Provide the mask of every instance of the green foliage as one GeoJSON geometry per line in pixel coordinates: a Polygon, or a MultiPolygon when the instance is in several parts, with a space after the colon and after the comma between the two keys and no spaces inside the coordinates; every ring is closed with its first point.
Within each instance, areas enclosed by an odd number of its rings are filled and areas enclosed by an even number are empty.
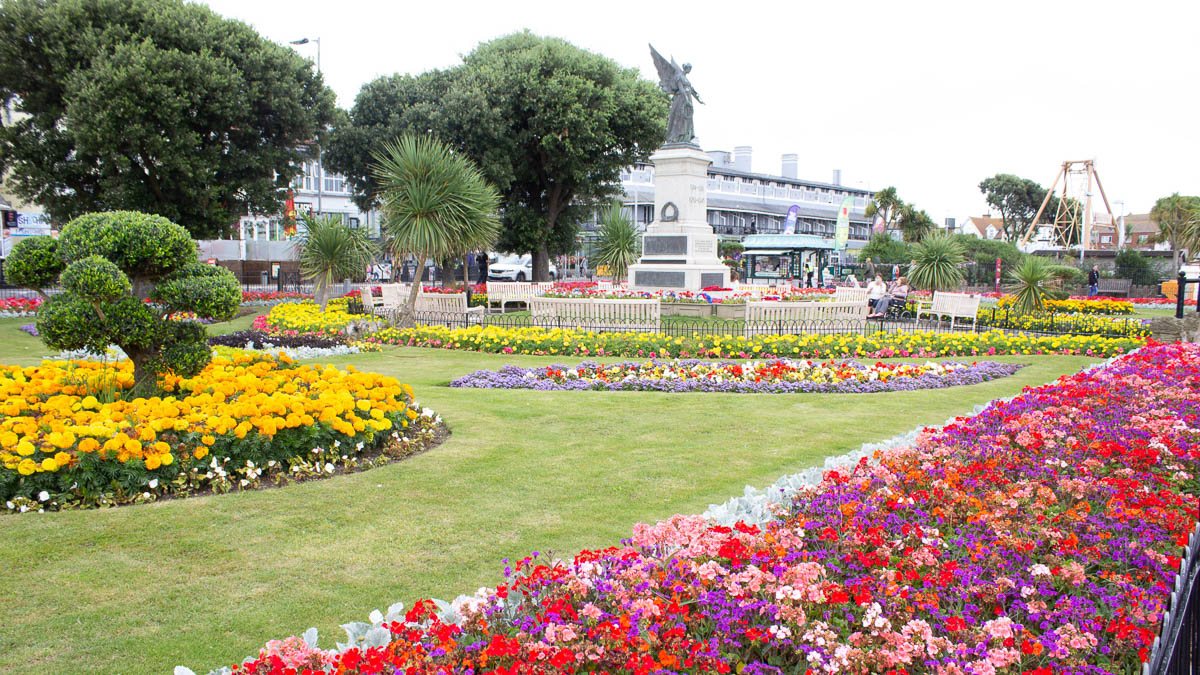
{"type": "Polygon", "coordinates": [[[866,208],[866,217],[871,220],[877,215],[881,216],[885,224],[886,229],[890,229],[895,226],[899,215],[905,204],[898,196],[897,188],[890,186],[875,193],[866,208]]]}
{"type": "Polygon", "coordinates": [[[39,290],[54,285],[62,271],[64,266],[58,254],[58,241],[49,236],[38,236],[23,239],[14,245],[4,265],[5,280],[10,284],[39,290]]]}
{"type": "MultiPolygon", "coordinates": [[[[241,301],[241,289],[233,275],[225,269],[196,263],[196,247],[184,228],[160,216],[122,211],[81,215],[62,229],[57,253],[62,272],[58,279],[65,291],[43,303],[37,322],[39,334],[49,347],[66,350],[84,349],[103,354],[111,343],[117,345],[133,360],[136,382],[130,396],[150,395],[156,388],[158,375],[170,370],[184,376],[196,375],[210,359],[204,327],[192,322],[178,322],[167,319],[163,312],[193,312],[204,318],[223,320],[233,317],[241,301]],[[159,306],[147,305],[143,296],[159,306]]],[[[34,266],[28,253],[23,262],[28,269],[49,269],[49,263],[43,260],[34,266]]],[[[29,273],[25,276],[40,281],[46,276],[29,273]]],[[[35,250],[45,253],[46,244],[35,250]]]]}
{"type": "Polygon", "coordinates": [[[59,256],[66,264],[95,254],[109,260],[134,281],[158,279],[196,260],[198,256],[196,245],[186,230],[164,217],[131,211],[111,211],[85,214],[73,220],[61,231],[59,242],[59,256]]]}
{"type": "Polygon", "coordinates": [[[12,0],[0,6],[0,99],[30,116],[0,130],[0,172],[9,175],[17,195],[44,206],[56,220],[67,221],[85,212],[120,208],[159,214],[183,225],[197,237],[222,234],[243,213],[280,211],[285,188],[307,153],[305,146],[334,119],[334,96],[306,60],[291,49],[262,38],[247,24],[222,18],[203,5],[170,0],[12,0]]]}
{"type": "Polygon", "coordinates": [[[1116,277],[1130,279],[1136,285],[1158,285],[1160,276],[1148,259],[1135,249],[1124,249],[1115,257],[1116,277]]]}
{"type": "MultiPolygon", "coordinates": [[[[1017,240],[1026,233],[1046,195],[1046,190],[1034,181],[1009,174],[998,174],[981,181],[979,187],[989,205],[1000,212],[1002,220],[1002,238],[1010,241],[1017,240]]],[[[1049,218],[1053,218],[1054,214],[1048,206],[1046,211],[1049,218]]]]}
{"type": "Polygon", "coordinates": [[[605,211],[602,219],[597,252],[594,257],[596,263],[600,265],[608,265],[614,280],[623,280],[627,277],[629,266],[638,259],[639,237],[633,222],[623,214],[620,203],[614,203],[605,211]]]}
{"type": "Polygon", "coordinates": [[[352,228],[334,216],[313,217],[305,214],[303,222],[304,227],[297,244],[299,251],[299,265],[301,273],[314,282],[314,293],[324,312],[328,301],[331,287],[339,280],[358,277],[374,259],[377,248],[364,229],[352,228]]]}
{"type": "MultiPolygon", "coordinates": [[[[375,176],[381,187],[382,210],[384,215],[383,231],[391,251],[398,260],[411,253],[420,262],[429,257],[444,260],[475,250],[490,248],[497,236],[499,195],[470,160],[431,136],[405,135],[395,141],[387,143],[376,156],[375,176]]],[[[408,307],[414,307],[420,284],[413,283],[408,307]]]]}
{"type": "Polygon", "coordinates": [[[911,205],[904,205],[900,210],[897,220],[897,226],[906,242],[919,242],[935,230],[936,226],[931,217],[923,210],[919,210],[911,205]]]}
{"type": "Polygon", "coordinates": [[[431,133],[476,162],[487,180],[498,188],[502,196],[500,250],[533,254],[535,280],[547,279],[549,256],[572,250],[577,226],[593,205],[616,194],[620,169],[647,157],[664,139],[668,106],[666,97],[655,84],[609,59],[555,38],[546,38],[523,32],[481,44],[453,69],[420,75],[384,77],[363,87],[350,114],[351,127],[334,132],[328,157],[330,167],[346,175],[358,193],[359,204],[368,203],[383,188],[375,169],[373,139],[431,133]]]}
{"type": "Polygon", "coordinates": [[[1170,196],[1158,199],[1150,212],[1151,219],[1160,227],[1155,241],[1169,243],[1175,256],[1175,271],[1178,272],[1179,262],[1178,251],[1187,250],[1190,257],[1194,257],[1200,247],[1200,196],[1185,196],[1175,193],[1170,196]]]}
{"type": "Polygon", "coordinates": [[[912,261],[912,251],[910,246],[903,242],[895,240],[885,234],[874,234],[867,245],[858,251],[858,260],[863,263],[868,257],[876,264],[903,264],[912,261]]]}
{"type": "Polygon", "coordinates": [[[963,234],[953,235],[954,240],[964,249],[964,254],[968,260],[984,268],[994,268],[996,258],[1001,258],[1002,269],[1010,269],[1018,264],[1025,255],[1011,242],[984,238],[963,234]]]}
{"type": "Polygon", "coordinates": [[[732,258],[745,252],[745,247],[741,242],[726,240],[718,241],[718,256],[721,258],[732,258]]]}
{"type": "Polygon", "coordinates": [[[129,278],[113,263],[98,254],[76,260],[69,264],[61,275],[60,281],[65,291],[93,303],[111,301],[122,295],[131,293],[132,287],[129,278]]]}
{"type": "Polygon", "coordinates": [[[913,263],[908,272],[908,277],[911,284],[918,289],[945,291],[956,291],[963,281],[961,266],[964,261],[964,251],[956,240],[947,235],[937,235],[926,238],[913,247],[913,263]]]}
{"type": "Polygon", "coordinates": [[[186,265],[170,277],[157,284],[151,296],[152,301],[164,305],[168,312],[190,311],[205,319],[224,321],[234,317],[241,302],[241,287],[234,275],[223,267],[192,262],[186,265]]]}
{"type": "Polygon", "coordinates": [[[1077,287],[1084,284],[1087,277],[1086,273],[1076,267],[1069,265],[1061,265],[1053,264],[1049,269],[1052,276],[1058,281],[1058,285],[1063,286],[1077,287]]]}
{"type": "MultiPolygon", "coordinates": [[[[1041,257],[1030,255],[1025,257],[1009,276],[1010,283],[1007,287],[1008,292],[1014,295],[1013,308],[1016,313],[1027,314],[1044,310],[1046,300],[1059,298],[1063,296],[1055,284],[1067,274],[1066,270],[1041,257]]],[[[1066,268],[1076,272],[1075,268],[1066,268]]]]}

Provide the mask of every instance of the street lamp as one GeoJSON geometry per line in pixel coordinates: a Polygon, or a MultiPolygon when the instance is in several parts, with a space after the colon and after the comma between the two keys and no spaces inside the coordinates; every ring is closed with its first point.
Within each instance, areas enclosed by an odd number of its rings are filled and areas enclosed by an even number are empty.
{"type": "MultiPolygon", "coordinates": [[[[323,152],[319,141],[317,145],[318,150],[317,169],[318,169],[317,184],[318,200],[317,211],[318,215],[323,214],[323,183],[324,179],[322,158],[323,152]]],[[[312,38],[311,42],[315,42],[317,49],[317,54],[316,63],[318,75],[321,76],[321,52],[320,48],[321,38],[312,38]]],[[[288,42],[289,44],[296,45],[310,44],[310,38],[305,37],[300,39],[288,42]]]]}

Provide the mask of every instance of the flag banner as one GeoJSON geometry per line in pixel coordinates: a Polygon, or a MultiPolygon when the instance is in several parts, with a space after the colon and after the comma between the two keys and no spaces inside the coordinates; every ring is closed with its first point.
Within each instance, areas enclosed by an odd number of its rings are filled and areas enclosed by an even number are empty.
{"type": "Polygon", "coordinates": [[[854,201],[853,197],[847,196],[842,202],[839,210],[836,227],[834,246],[835,250],[842,250],[846,248],[849,235],[850,214],[849,213],[854,201]]]}
{"type": "Polygon", "coordinates": [[[783,234],[795,234],[799,209],[798,205],[793,205],[788,209],[784,227],[783,234]]]}

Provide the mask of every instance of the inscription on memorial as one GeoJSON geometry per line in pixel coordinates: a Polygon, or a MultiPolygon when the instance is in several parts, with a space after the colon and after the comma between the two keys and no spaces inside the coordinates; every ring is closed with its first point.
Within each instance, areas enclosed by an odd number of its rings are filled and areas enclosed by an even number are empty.
{"type": "Polygon", "coordinates": [[[685,272],[665,271],[642,271],[640,270],[635,273],[634,286],[646,286],[676,288],[684,288],[686,281],[686,276],[685,272]]]}
{"type": "Polygon", "coordinates": [[[697,240],[694,246],[694,252],[697,254],[710,254],[714,252],[714,242],[710,239],[697,239],[697,240]]]}
{"type": "Polygon", "coordinates": [[[719,272],[714,273],[701,273],[700,278],[701,287],[722,286],[724,283],[724,275],[719,272]]]}
{"type": "Polygon", "coordinates": [[[643,240],[644,250],[644,255],[686,255],[687,251],[687,236],[660,236],[646,235],[643,240]]]}

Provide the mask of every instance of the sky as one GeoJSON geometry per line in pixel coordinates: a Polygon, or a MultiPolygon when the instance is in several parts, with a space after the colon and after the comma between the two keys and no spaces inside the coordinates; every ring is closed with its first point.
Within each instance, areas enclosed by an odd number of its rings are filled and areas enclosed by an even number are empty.
{"type": "MultiPolygon", "coordinates": [[[[361,0],[210,0],[204,3],[223,16],[246,21],[271,41],[321,38],[321,71],[343,107],[350,108],[361,86],[377,77],[454,66],[479,43],[523,29],[565,39],[657,80],[647,44],[694,67],[689,78],[705,103],[695,107],[696,138],[706,151],[753,146],[753,171],[779,175],[782,153],[798,153],[800,177],[829,183],[834,169],[841,169],[843,184],[875,190],[894,184],[901,198],[929,212],[936,222],[987,213],[978,183],[995,173],[1012,173],[1049,186],[1064,160],[1092,159],[1114,213],[1146,213],[1157,198],[1176,192],[1200,195],[1200,4],[1195,0],[1076,0],[813,2],[592,2],[384,2],[361,0]]],[[[315,43],[293,47],[315,61],[315,43]]]]}

